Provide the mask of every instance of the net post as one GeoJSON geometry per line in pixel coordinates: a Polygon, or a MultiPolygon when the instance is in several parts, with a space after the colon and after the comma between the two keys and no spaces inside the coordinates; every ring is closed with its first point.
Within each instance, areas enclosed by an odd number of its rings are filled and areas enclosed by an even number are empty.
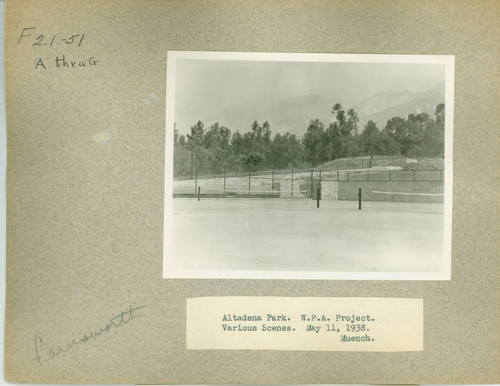
{"type": "Polygon", "coordinates": [[[198,187],[197,198],[198,201],[200,201],[200,199],[201,187],[198,187]]]}
{"type": "Polygon", "coordinates": [[[320,188],[318,185],[317,190],[317,208],[319,208],[320,204],[320,188]]]}
{"type": "Polygon", "coordinates": [[[358,208],[359,206],[359,210],[361,210],[362,200],[362,190],[363,189],[359,188],[358,197],[359,197],[358,201],[359,203],[358,208]]]}

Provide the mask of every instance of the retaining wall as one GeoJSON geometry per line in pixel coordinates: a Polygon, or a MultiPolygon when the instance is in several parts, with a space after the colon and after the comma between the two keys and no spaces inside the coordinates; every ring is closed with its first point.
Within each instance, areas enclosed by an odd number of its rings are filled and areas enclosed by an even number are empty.
{"type": "Polygon", "coordinates": [[[339,188],[339,182],[335,181],[322,181],[321,184],[321,199],[326,200],[338,200],[339,188]]]}

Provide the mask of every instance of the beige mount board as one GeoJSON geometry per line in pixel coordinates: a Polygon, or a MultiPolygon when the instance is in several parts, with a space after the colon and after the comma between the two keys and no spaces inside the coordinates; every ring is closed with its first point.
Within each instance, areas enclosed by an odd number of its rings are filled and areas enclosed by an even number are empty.
{"type": "Polygon", "coordinates": [[[109,0],[84,2],[8,0],[6,6],[6,90],[8,139],[7,204],[7,279],[5,359],[6,380],[14,382],[66,383],[151,383],[498,383],[500,379],[498,220],[498,79],[500,58],[499,3],[494,1],[169,1],[109,0]],[[189,51],[455,55],[455,105],[453,151],[453,211],[451,280],[336,280],[166,279],[162,278],[166,103],[166,67],[168,51],[189,51]],[[365,352],[270,350],[189,350],[186,345],[186,299],[208,296],[360,297],[423,299],[423,350],[406,352],[365,352]]]}

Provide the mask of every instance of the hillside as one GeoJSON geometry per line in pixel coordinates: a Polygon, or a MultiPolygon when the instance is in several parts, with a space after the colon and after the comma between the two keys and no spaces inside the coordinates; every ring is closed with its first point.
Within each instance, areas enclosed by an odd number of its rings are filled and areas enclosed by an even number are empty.
{"type": "Polygon", "coordinates": [[[424,158],[416,160],[409,159],[398,156],[374,156],[370,163],[370,156],[364,156],[362,157],[346,158],[338,159],[316,166],[315,169],[320,170],[339,170],[356,169],[367,169],[371,167],[395,167],[400,168],[403,170],[444,170],[444,159],[440,158],[424,158]]]}
{"type": "Polygon", "coordinates": [[[407,90],[388,91],[379,93],[352,107],[357,112],[360,119],[360,129],[370,120],[374,121],[379,128],[383,128],[389,119],[396,117],[406,118],[410,114],[416,114],[424,112],[433,117],[435,113],[436,106],[440,103],[444,103],[445,99],[445,86],[443,81],[432,88],[424,92],[414,92],[407,90]]]}

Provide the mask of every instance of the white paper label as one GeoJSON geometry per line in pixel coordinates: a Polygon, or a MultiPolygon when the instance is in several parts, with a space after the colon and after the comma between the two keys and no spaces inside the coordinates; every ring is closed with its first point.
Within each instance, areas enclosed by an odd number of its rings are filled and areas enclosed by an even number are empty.
{"type": "Polygon", "coordinates": [[[330,351],[369,351],[378,352],[423,351],[423,299],[389,298],[338,298],[316,297],[205,297],[187,299],[187,349],[197,350],[210,349],[267,350],[330,351]]]}

